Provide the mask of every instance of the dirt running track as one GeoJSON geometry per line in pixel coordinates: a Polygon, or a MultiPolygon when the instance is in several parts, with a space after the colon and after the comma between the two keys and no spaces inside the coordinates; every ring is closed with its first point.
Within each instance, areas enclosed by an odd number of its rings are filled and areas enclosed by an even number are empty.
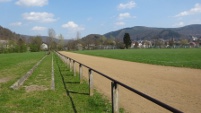
{"type": "MultiPolygon", "coordinates": [[[[178,109],[187,113],[201,113],[201,70],[199,69],[179,68],[175,67],[163,66],[152,65],[139,63],[117,60],[106,58],[97,57],[66,52],[59,52],[65,55],[78,61],[99,71],[138,90],[161,101],[178,109]]],[[[131,113],[160,113],[169,112],[157,105],[156,105],[149,101],[121,87],[120,87],[119,91],[120,99],[120,106],[124,108],[131,113]]],[[[97,74],[93,74],[94,76],[94,82],[95,88],[101,92],[110,99],[111,86],[111,82],[97,74]]],[[[87,68],[84,68],[84,77],[88,78],[87,68]]]]}

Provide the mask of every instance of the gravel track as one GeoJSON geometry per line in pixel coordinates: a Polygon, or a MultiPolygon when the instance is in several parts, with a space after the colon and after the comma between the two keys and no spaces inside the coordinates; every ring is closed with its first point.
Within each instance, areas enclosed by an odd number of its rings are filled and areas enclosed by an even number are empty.
{"type": "MultiPolygon", "coordinates": [[[[61,51],[60,53],[76,60],[103,73],[108,75],[113,78],[134,88],[144,93],[165,103],[187,113],[201,113],[201,70],[199,69],[182,68],[166,66],[162,66],[154,65],[139,63],[125,61],[106,58],[92,56],[79,54],[68,52],[61,51]]],[[[120,99],[120,106],[126,109],[126,111],[131,113],[135,112],[142,113],[163,113],[168,111],[153,103],[125,89],[120,87],[119,91],[120,99]]],[[[94,73],[94,82],[95,88],[103,94],[110,99],[110,95],[111,82],[105,78],[98,75],[94,73]]],[[[84,68],[83,71],[85,78],[88,79],[88,72],[86,68],[84,68]]]]}

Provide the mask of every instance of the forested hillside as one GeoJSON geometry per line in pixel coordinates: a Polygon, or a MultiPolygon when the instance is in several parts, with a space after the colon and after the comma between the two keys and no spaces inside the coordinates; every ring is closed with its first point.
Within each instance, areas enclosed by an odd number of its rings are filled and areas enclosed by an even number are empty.
{"type": "Polygon", "coordinates": [[[8,29],[1,26],[0,27],[0,53],[11,53],[16,52],[14,53],[19,52],[25,52],[30,50],[31,51],[40,51],[40,47],[42,43],[42,41],[41,37],[37,36],[34,37],[30,36],[25,37],[25,36],[18,34],[15,33],[8,29]]]}
{"type": "Polygon", "coordinates": [[[20,38],[21,36],[20,35],[15,33],[8,29],[1,26],[0,27],[0,40],[16,40],[20,38]]]}
{"type": "Polygon", "coordinates": [[[190,25],[178,28],[157,28],[151,27],[137,26],[129,28],[125,28],[120,30],[114,31],[104,34],[104,36],[108,38],[110,37],[114,37],[120,39],[122,39],[125,33],[129,33],[132,40],[149,40],[155,38],[167,39],[172,38],[176,39],[187,38],[191,38],[193,36],[197,37],[201,37],[201,26],[200,24],[196,24],[194,25],[190,25]]]}

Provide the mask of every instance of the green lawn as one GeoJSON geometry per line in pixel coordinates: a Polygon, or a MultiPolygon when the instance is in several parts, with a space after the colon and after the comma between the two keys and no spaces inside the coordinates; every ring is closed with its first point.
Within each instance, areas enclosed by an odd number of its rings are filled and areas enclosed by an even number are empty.
{"type": "Polygon", "coordinates": [[[128,61],[145,63],[152,64],[163,65],[181,67],[185,67],[196,68],[201,69],[201,49],[199,48],[196,48],[192,49],[131,49],[125,50],[127,49],[121,50],[94,50],[86,51],[88,50],[82,51],[74,51],[77,53],[86,54],[91,55],[104,57],[116,59],[124,60],[128,61]]]}
{"type": "Polygon", "coordinates": [[[45,54],[44,52],[29,53],[29,52],[27,53],[16,53],[4,54],[0,54],[0,78],[3,77],[5,77],[18,78],[24,74],[36,64],[45,54]]]}
{"type": "Polygon", "coordinates": [[[0,68],[0,74],[5,73],[0,76],[0,79],[5,78],[9,78],[7,82],[0,82],[0,113],[27,113],[25,112],[34,113],[41,113],[45,112],[50,113],[92,113],[96,112],[97,113],[111,113],[111,104],[101,95],[97,92],[92,96],[90,98],[88,91],[88,84],[84,81],[81,85],[79,82],[79,76],[74,77],[72,72],[70,72],[66,64],[63,63],[58,56],[54,54],[54,58],[55,90],[50,90],[51,80],[51,67],[52,55],[48,55],[35,70],[28,80],[24,84],[19,90],[13,90],[9,88],[14,82],[22,76],[36,64],[46,53],[41,52],[37,53],[31,53],[9,54],[0,54],[0,63],[4,62],[4,66],[0,68]],[[30,86],[37,86],[45,88],[45,90],[39,90],[27,92],[26,87],[30,86]]]}

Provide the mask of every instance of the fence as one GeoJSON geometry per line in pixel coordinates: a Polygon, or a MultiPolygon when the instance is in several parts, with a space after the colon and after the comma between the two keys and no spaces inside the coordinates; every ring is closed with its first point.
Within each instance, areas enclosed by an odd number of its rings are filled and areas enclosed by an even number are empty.
{"type": "Polygon", "coordinates": [[[115,113],[119,113],[119,101],[118,97],[119,93],[118,88],[119,85],[129,90],[134,93],[135,93],[156,104],[174,113],[183,113],[183,112],[166,104],[143,93],[123,83],[112,78],[107,75],[100,72],[88,66],[77,61],[73,59],[63,55],[58,52],[55,52],[65,61],[66,58],[67,62],[66,62],[69,66],[70,67],[70,71],[74,70],[74,77],[76,74],[75,63],[78,63],[79,65],[79,71],[80,83],[82,82],[82,78],[83,74],[82,69],[83,66],[87,68],[88,68],[89,82],[89,95],[92,96],[93,94],[93,76],[92,72],[94,72],[110,80],[111,82],[111,88],[112,112],[115,113]]]}

